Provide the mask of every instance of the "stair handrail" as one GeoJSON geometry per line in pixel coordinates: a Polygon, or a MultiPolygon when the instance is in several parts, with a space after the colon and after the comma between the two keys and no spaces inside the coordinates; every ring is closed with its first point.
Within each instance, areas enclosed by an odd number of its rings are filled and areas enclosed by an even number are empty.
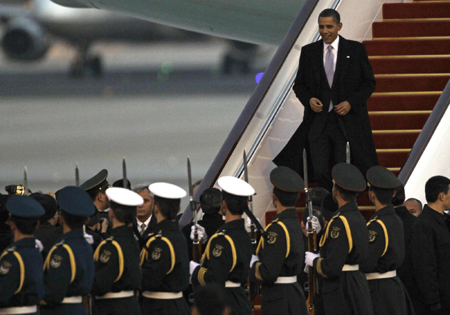
{"type": "MultiPolygon", "coordinates": [[[[249,124],[252,118],[258,109],[268,90],[282,65],[304,27],[317,4],[319,0],[306,0],[279,47],[246,105],[237,120],[213,162],[204,177],[194,196],[194,200],[198,200],[201,193],[207,188],[212,187],[217,180],[226,163],[230,157],[249,124]]],[[[179,221],[180,228],[188,224],[193,217],[188,205],[185,210],[179,221]]],[[[295,76],[287,83],[287,87],[279,99],[280,105],[292,88],[295,76]]],[[[249,160],[254,152],[254,146],[248,153],[249,160]]],[[[272,113],[272,120],[279,108],[272,113]]],[[[336,6],[339,0],[333,5],[336,6]]],[[[317,40],[317,34],[314,39],[317,40]]],[[[259,138],[263,138],[260,134],[259,138]]]]}
{"type": "Polygon", "coordinates": [[[408,181],[412,173],[419,161],[426,148],[450,104],[450,79],[447,84],[433,109],[423,128],[413,146],[405,162],[402,167],[398,176],[399,179],[405,186],[408,181]]]}

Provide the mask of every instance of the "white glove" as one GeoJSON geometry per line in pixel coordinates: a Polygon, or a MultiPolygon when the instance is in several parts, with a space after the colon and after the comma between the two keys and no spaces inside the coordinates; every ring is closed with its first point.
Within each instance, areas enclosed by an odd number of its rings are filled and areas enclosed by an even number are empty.
{"type": "Polygon", "coordinates": [[[321,230],[321,226],[319,221],[317,217],[315,216],[310,217],[308,217],[307,225],[307,229],[309,224],[309,219],[311,218],[311,220],[312,228],[317,232],[315,233],[319,233],[321,230]]]}
{"type": "Polygon", "coordinates": [[[197,266],[201,265],[200,264],[193,261],[190,261],[189,268],[190,275],[192,275],[197,266]]]}
{"type": "Polygon", "coordinates": [[[315,254],[311,252],[307,251],[306,253],[305,251],[305,264],[309,266],[313,267],[313,263],[315,259],[320,257],[320,254],[315,254]]]}
{"type": "Polygon", "coordinates": [[[38,247],[40,253],[41,252],[44,250],[44,247],[42,243],[39,239],[35,239],[35,245],[37,249],[38,247]]]}
{"type": "MultiPolygon", "coordinates": [[[[247,231],[248,232],[250,233],[251,232],[251,228],[252,222],[250,218],[248,217],[246,218],[245,227],[247,231]]],[[[255,225],[255,227],[255,233],[257,230],[255,225]]],[[[257,221],[260,222],[260,221],[257,217],[257,221]]]]}
{"type": "Polygon", "coordinates": [[[89,234],[85,233],[87,234],[84,234],[84,236],[85,240],[89,243],[88,244],[92,245],[94,242],[93,236],[89,234]]]}
{"type": "Polygon", "coordinates": [[[258,256],[254,255],[252,255],[252,258],[250,262],[250,268],[252,268],[253,264],[258,261],[259,261],[259,260],[258,256]]]}
{"type": "Polygon", "coordinates": [[[205,230],[201,225],[197,224],[198,225],[193,225],[191,228],[191,232],[190,236],[191,240],[195,240],[195,235],[194,237],[196,227],[197,227],[197,231],[198,239],[202,244],[206,243],[208,236],[205,230]]]}

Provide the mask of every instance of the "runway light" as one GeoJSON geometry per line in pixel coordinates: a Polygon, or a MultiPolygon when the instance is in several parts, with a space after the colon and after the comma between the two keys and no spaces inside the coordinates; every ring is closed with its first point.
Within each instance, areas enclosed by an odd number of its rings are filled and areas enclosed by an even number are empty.
{"type": "Polygon", "coordinates": [[[264,72],[259,72],[261,73],[256,74],[255,79],[255,80],[258,85],[261,79],[264,74],[264,72]]]}

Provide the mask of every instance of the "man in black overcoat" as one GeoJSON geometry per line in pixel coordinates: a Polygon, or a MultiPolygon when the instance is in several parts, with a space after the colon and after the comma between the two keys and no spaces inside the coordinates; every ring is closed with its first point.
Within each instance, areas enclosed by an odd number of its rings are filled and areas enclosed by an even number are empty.
{"type": "Polygon", "coordinates": [[[352,164],[356,165],[363,174],[372,166],[378,164],[366,103],[368,99],[374,91],[376,83],[364,45],[358,42],[348,40],[337,34],[342,28],[339,13],[332,9],[325,9],[319,16],[319,30],[322,40],[305,46],[302,49],[297,77],[293,89],[305,109],[303,123],[286,147],[273,161],[278,165],[284,165],[291,166],[290,155],[296,155],[304,146],[309,146],[310,153],[316,180],[319,186],[331,191],[331,170],[334,165],[346,161],[346,142],[350,142],[350,147],[352,164]]]}

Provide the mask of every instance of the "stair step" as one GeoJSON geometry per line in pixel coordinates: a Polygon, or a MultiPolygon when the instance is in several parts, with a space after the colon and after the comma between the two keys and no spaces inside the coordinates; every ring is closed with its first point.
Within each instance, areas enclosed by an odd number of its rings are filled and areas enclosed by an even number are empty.
{"type": "Polygon", "coordinates": [[[397,150],[393,149],[389,150],[385,149],[377,149],[377,153],[379,162],[379,164],[384,166],[387,167],[402,167],[407,158],[409,154],[410,150],[397,150]]]}
{"type": "Polygon", "coordinates": [[[446,75],[422,76],[403,76],[400,75],[396,76],[377,77],[376,80],[377,83],[375,92],[393,92],[424,91],[443,91],[450,77],[446,75]]]}
{"type": "Polygon", "coordinates": [[[373,130],[410,130],[412,129],[421,130],[429,116],[429,112],[417,113],[415,112],[411,113],[405,112],[377,113],[371,112],[369,115],[370,122],[373,130]]]}
{"type": "Polygon", "coordinates": [[[450,54],[450,38],[441,38],[437,39],[390,39],[364,41],[368,55],[371,56],[394,55],[431,55],[436,54],[441,55],[450,54]]]}
{"type": "Polygon", "coordinates": [[[390,110],[392,111],[396,110],[400,111],[417,110],[432,110],[440,97],[440,93],[436,93],[435,95],[429,95],[425,94],[421,95],[411,95],[406,93],[403,95],[372,95],[367,102],[367,106],[370,111],[386,111],[390,110]]]}
{"type": "Polygon", "coordinates": [[[404,3],[387,3],[383,4],[382,10],[384,19],[394,19],[417,18],[446,18],[450,17],[450,2],[436,2],[432,3],[428,2],[412,2],[408,3],[402,2],[404,3]]]}
{"type": "Polygon", "coordinates": [[[376,148],[381,149],[393,149],[397,148],[404,149],[411,149],[417,138],[420,133],[416,131],[414,132],[398,132],[392,133],[394,132],[385,131],[387,132],[378,132],[373,134],[373,138],[376,148]]]}
{"type": "Polygon", "coordinates": [[[435,56],[437,57],[426,56],[422,57],[402,56],[378,57],[370,57],[370,63],[375,74],[400,74],[439,73],[450,73],[450,55],[440,56],[435,56]]]}
{"type": "Polygon", "coordinates": [[[450,36],[450,19],[446,20],[416,20],[404,21],[400,20],[396,21],[392,21],[374,22],[372,25],[372,29],[373,37],[409,37],[432,36],[450,36]]]}

